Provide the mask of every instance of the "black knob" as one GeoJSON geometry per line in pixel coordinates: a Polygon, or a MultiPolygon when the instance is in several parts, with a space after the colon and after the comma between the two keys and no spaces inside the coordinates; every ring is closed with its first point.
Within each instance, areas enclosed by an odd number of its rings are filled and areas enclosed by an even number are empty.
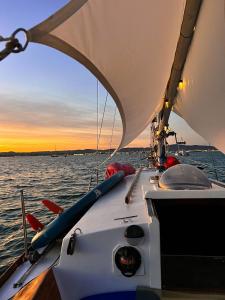
{"type": "Polygon", "coordinates": [[[134,245],[134,246],[138,244],[144,237],[144,230],[138,225],[132,225],[128,227],[127,227],[124,235],[126,238],[129,244],[134,245]]]}

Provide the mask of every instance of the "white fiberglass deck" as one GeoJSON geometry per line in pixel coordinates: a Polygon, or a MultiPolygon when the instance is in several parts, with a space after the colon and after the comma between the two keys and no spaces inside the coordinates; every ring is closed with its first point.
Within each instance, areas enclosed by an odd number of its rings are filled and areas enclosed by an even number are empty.
{"type": "Polygon", "coordinates": [[[206,190],[181,190],[177,191],[169,190],[162,190],[158,185],[158,181],[151,183],[150,177],[158,175],[157,171],[153,170],[143,170],[133,190],[130,203],[125,205],[125,197],[135,176],[129,176],[121,183],[110,192],[99,200],[85,215],[64,238],[61,253],[59,264],[54,271],[61,295],[65,299],[80,299],[90,295],[109,292],[127,290],[134,290],[139,286],[144,286],[154,288],[161,288],[161,258],[160,241],[159,220],[152,206],[152,200],[145,201],[149,199],[176,199],[201,199],[203,202],[205,198],[225,199],[225,189],[217,185],[213,184],[212,189],[206,190]],[[123,276],[117,268],[115,264],[115,253],[120,247],[129,246],[124,236],[124,232],[128,226],[133,224],[139,225],[144,229],[145,235],[144,239],[140,244],[136,246],[142,257],[142,263],[140,268],[134,276],[129,278],[123,276]],[[67,248],[69,240],[71,236],[78,227],[81,231],[78,236],[73,256],[67,255],[67,248]]]}
{"type": "Polygon", "coordinates": [[[160,265],[160,251],[158,225],[157,219],[149,216],[147,204],[145,200],[145,190],[151,188],[149,180],[151,175],[155,175],[155,171],[146,170],[141,173],[139,179],[134,188],[129,205],[125,203],[125,197],[135,176],[129,176],[111,191],[100,199],[95,204],[64,238],[61,253],[59,264],[54,271],[59,288],[63,299],[80,299],[86,296],[100,293],[125,290],[135,290],[138,285],[142,285],[157,288],[161,288],[160,265]],[[133,224],[141,226],[145,234],[144,240],[136,246],[142,257],[142,262],[140,267],[135,276],[128,278],[122,275],[115,265],[114,260],[115,253],[120,247],[129,246],[124,236],[125,231],[128,226],[133,224]],[[67,254],[67,248],[70,237],[76,228],[80,228],[81,232],[78,236],[73,256],[67,254]]]}

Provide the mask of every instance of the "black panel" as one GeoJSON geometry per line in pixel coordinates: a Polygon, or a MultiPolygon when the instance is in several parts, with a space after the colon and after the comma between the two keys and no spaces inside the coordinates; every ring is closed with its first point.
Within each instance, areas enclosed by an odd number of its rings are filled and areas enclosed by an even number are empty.
{"type": "Polygon", "coordinates": [[[225,290],[225,199],[158,199],[152,201],[160,223],[161,256],[162,274],[162,280],[163,288],[172,289],[187,289],[214,290],[218,291],[225,290]]]}
{"type": "Polygon", "coordinates": [[[225,256],[225,199],[164,199],[153,200],[153,204],[158,216],[160,224],[161,246],[161,250],[162,254],[183,255],[219,256],[225,256]]]}
{"type": "Polygon", "coordinates": [[[170,256],[162,255],[161,259],[162,269],[162,287],[165,289],[170,289],[177,290],[182,289],[188,290],[219,291],[225,291],[225,257],[217,257],[183,256],[170,256]]]}

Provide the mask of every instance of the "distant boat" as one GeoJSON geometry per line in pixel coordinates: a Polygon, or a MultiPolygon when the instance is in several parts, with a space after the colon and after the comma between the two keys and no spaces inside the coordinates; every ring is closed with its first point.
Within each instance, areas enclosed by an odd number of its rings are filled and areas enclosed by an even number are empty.
{"type": "Polygon", "coordinates": [[[179,150],[175,152],[175,156],[189,156],[189,153],[183,149],[181,150],[179,150]]]}
{"type": "Polygon", "coordinates": [[[55,148],[54,153],[51,154],[51,157],[58,157],[60,155],[57,155],[56,149],[56,145],[55,148]]]}

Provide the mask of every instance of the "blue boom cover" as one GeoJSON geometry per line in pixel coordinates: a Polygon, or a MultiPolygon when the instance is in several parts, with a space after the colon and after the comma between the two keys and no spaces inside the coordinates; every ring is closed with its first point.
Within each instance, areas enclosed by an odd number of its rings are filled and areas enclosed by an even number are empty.
{"type": "Polygon", "coordinates": [[[33,249],[37,249],[43,247],[47,245],[58,238],[62,236],[70,230],[81,218],[87,211],[99,198],[105,194],[124,178],[125,175],[124,171],[119,171],[119,172],[95,187],[92,191],[89,192],[71,207],[66,210],[50,223],[41,231],[36,234],[32,239],[31,246],[33,249]]]}

